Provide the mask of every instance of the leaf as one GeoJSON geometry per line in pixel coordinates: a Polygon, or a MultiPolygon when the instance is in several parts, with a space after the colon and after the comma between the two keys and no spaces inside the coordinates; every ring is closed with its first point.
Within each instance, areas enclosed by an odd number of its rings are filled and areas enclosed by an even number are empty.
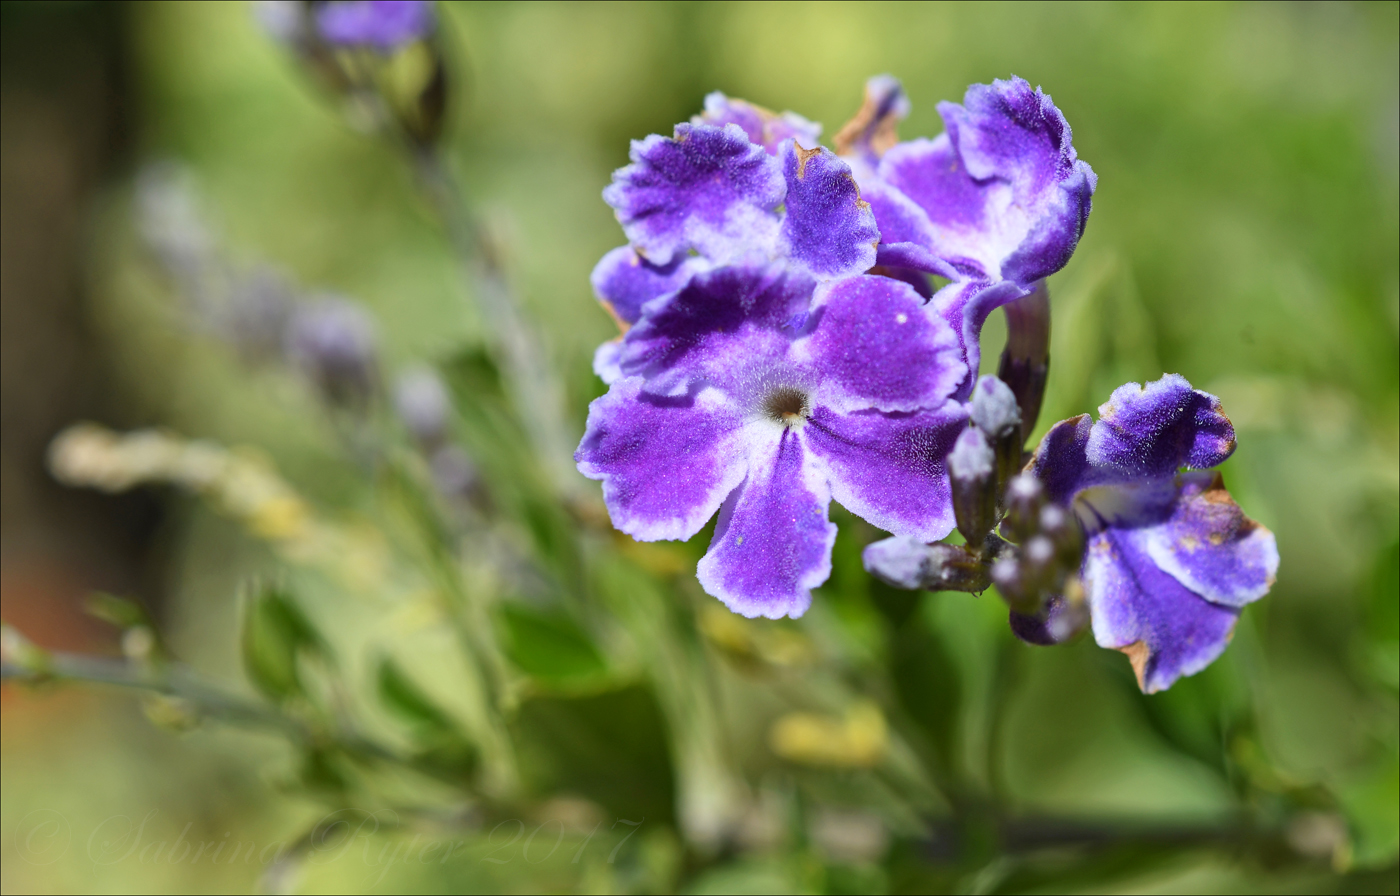
{"type": "Polygon", "coordinates": [[[386,657],[380,660],[377,677],[378,696],[383,705],[405,721],[418,727],[438,731],[455,731],[457,726],[399,667],[392,659],[386,657]]]}
{"type": "Polygon", "coordinates": [[[596,683],[608,674],[608,666],[601,654],[581,628],[569,618],[557,613],[545,614],[517,605],[509,605],[503,608],[502,616],[505,632],[504,640],[507,653],[515,665],[545,686],[568,690],[596,683]]]}
{"type": "Polygon", "coordinates": [[[330,665],[332,658],[328,645],[315,627],[294,602],[291,596],[276,586],[265,585],[249,592],[245,599],[241,644],[245,670],[251,682],[265,695],[280,702],[294,696],[308,696],[299,669],[299,658],[303,655],[314,656],[330,665]]]}

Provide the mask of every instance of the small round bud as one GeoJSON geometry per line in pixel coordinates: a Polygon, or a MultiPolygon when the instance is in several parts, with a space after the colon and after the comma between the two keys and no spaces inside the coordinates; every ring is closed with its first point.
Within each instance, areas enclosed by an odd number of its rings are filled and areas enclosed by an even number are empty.
{"type": "Polygon", "coordinates": [[[326,297],[297,311],[290,323],[284,342],[288,356],[321,390],[334,403],[357,403],[365,401],[373,391],[376,373],[376,338],[374,324],[366,311],[351,301],[336,297],[326,297]]]}
{"type": "Polygon", "coordinates": [[[1026,544],[1023,553],[1025,560],[1036,569],[1046,569],[1053,560],[1056,554],[1054,543],[1044,535],[1033,536],[1026,544]]]}
{"type": "Polygon", "coordinates": [[[991,438],[995,439],[1019,428],[1021,419],[1015,395],[1008,386],[995,376],[987,375],[978,380],[969,404],[969,412],[973,423],[991,438]]]}
{"type": "Polygon", "coordinates": [[[986,438],[980,430],[974,427],[968,427],[957,439],[948,457],[948,469],[951,477],[967,481],[988,479],[995,471],[995,455],[986,438]]]}
{"type": "Polygon", "coordinates": [[[1050,535],[1054,535],[1062,531],[1068,522],[1068,516],[1062,508],[1053,504],[1048,504],[1041,509],[1039,520],[1041,531],[1050,535]]]}
{"type": "Polygon", "coordinates": [[[402,422],[415,439],[424,444],[435,444],[444,438],[451,411],[451,401],[446,387],[440,378],[431,368],[420,366],[406,371],[398,377],[394,393],[394,406],[402,422]]]}

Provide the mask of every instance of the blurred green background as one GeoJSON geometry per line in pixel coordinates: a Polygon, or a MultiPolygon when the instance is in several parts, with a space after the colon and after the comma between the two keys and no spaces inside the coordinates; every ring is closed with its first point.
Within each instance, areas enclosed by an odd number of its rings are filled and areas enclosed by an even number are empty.
{"type": "MultiPolygon", "coordinates": [[[[635,138],[671,131],[714,89],[823,122],[829,138],[860,104],[865,77],[887,71],[902,79],[914,105],[901,136],[939,134],[938,100],[959,100],[968,84],[1018,74],[1052,94],[1100,181],[1087,233],[1070,265],[1050,281],[1055,323],[1049,393],[1040,426],[1096,408],[1117,385],[1176,372],[1221,398],[1241,444],[1222,472],[1243,509],[1277,534],[1282,563],[1274,593],[1245,612],[1230,650],[1209,670],[1151,698],[1138,694],[1125,658],[1085,639],[1063,649],[1029,648],[1012,639],[996,595],[889,593],[860,571],[859,549],[878,534],[841,511],[835,573],[797,624],[719,618],[690,575],[709,532],[683,548],[614,548],[619,591],[655,591],[713,672],[719,728],[746,805],[727,849],[703,857],[681,843],[673,758],[685,737],[665,727],[628,651],[601,637],[605,683],[525,702],[521,724],[541,747],[524,758],[540,791],[576,797],[556,812],[647,819],[617,863],[567,861],[582,837],[548,861],[485,862],[514,830],[462,832],[458,858],[430,865],[387,860],[412,832],[374,834],[372,856],[302,866],[291,886],[318,891],[532,891],[1397,892],[1400,423],[1400,162],[1397,145],[1399,4],[895,4],[869,3],[444,4],[440,16],[453,93],[446,145],[468,191],[506,241],[512,273],[566,383],[573,432],[602,388],[589,369],[593,348],[616,331],[590,295],[590,267],[623,237],[599,193],[635,138]],[[869,767],[819,771],[771,749],[773,721],[796,709],[856,719],[863,703],[790,696],[829,681],[829,695],[869,695],[937,767],[934,776],[1051,826],[1149,832],[1126,843],[1021,850],[979,828],[977,800],[944,792],[921,807],[931,818],[960,818],[956,836],[941,841],[898,813],[899,786],[869,767]],[[1248,818],[1278,821],[1283,851],[1173,838],[1171,832],[1248,818]]],[[[368,528],[376,497],[309,389],[281,370],[255,370],[183,324],[177,300],[141,248],[132,220],[134,174],[151,159],[187,163],[224,248],[239,262],[271,264],[305,287],[353,295],[377,314],[388,371],[422,360],[448,365],[484,337],[447,245],[391,146],[353,130],[242,3],[3,4],[3,614],[42,645],[113,653],[116,635],[76,609],[91,588],[138,594],[154,606],[176,653],[220,681],[239,682],[238,591],[251,574],[290,576],[312,616],[339,644],[349,680],[367,682],[379,652],[406,657],[436,700],[457,700],[449,640],[405,582],[352,587],[294,570],[236,525],[191,498],[155,489],[115,498],[66,493],[46,478],[42,450],[57,429],[80,417],[257,447],[324,512],[368,528]]],[[[121,831],[148,818],[142,843],[199,836],[265,844],[294,840],[329,809],[297,786],[293,756],[279,740],[211,727],[178,736],[152,727],[124,695],[4,686],[2,886],[6,892],[239,891],[275,885],[259,861],[187,863],[122,853],[121,831]]],[[[984,334],[984,359],[996,359],[1000,316],[984,334]]]]}

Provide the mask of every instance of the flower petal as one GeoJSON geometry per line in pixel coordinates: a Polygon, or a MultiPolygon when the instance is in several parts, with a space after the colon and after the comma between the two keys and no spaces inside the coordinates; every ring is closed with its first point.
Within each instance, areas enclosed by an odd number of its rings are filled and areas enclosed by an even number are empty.
{"type": "Polygon", "coordinates": [[[733,386],[733,380],[752,367],[757,359],[782,359],[807,310],[816,283],[802,271],[775,265],[766,268],[722,267],[695,276],[660,308],[649,310],[625,338],[619,364],[626,374],[646,376],[648,390],[660,393],[683,392],[702,379],[733,386]]]}
{"type": "Polygon", "coordinates": [[[1170,519],[1141,533],[1142,545],[1154,563],[1192,591],[1214,603],[1239,608],[1265,595],[1273,584],[1280,559],[1273,533],[1246,517],[1226,490],[1218,473],[1183,473],[1180,494],[1170,519]]]}
{"type": "Polygon", "coordinates": [[[724,504],[710,548],[698,565],[698,579],[706,592],[722,600],[730,609],[746,617],[800,617],[811,604],[810,590],[829,578],[836,527],[826,518],[830,495],[821,474],[813,468],[797,430],[785,430],[766,451],[751,448],[748,476],[724,504]]]}
{"type": "Polygon", "coordinates": [[[802,431],[829,482],[832,497],[855,514],[882,529],[928,542],[946,537],[955,526],[949,482],[945,467],[946,455],[966,423],[966,411],[956,402],[948,402],[940,410],[901,414],[886,414],[870,411],[845,415],[819,406],[802,431]]]}
{"type": "Polygon", "coordinates": [[[946,102],[938,105],[948,131],[934,140],[915,140],[895,146],[883,158],[878,174],[924,209],[930,219],[933,240],[929,246],[937,256],[956,264],[961,259],[975,261],[989,279],[1007,279],[1026,286],[1062,268],[1074,250],[1086,223],[1097,178],[1087,164],[1078,161],[1067,123],[1049,97],[1020,78],[969,87],[963,106],[946,102]]]}
{"type": "Polygon", "coordinates": [[[1198,596],[1172,576],[1161,570],[1142,545],[1142,530],[1110,528],[1091,537],[1083,571],[1095,638],[1101,646],[1121,650],[1129,656],[1143,692],[1151,693],[1165,689],[1182,676],[1197,673],[1217,658],[1227,646],[1240,610],[1221,606],[1198,596]]]}
{"type": "Polygon", "coordinates": [[[703,260],[696,257],[678,257],[665,266],[656,266],[643,259],[627,245],[608,252],[596,265],[590,278],[595,294],[622,325],[634,324],[639,319],[642,306],[653,299],[679,289],[696,273],[705,267],[703,260]]]}
{"type": "Polygon", "coordinates": [[[980,332],[988,316],[996,309],[1029,293],[1029,289],[1009,281],[990,283],[986,281],[951,282],[938,291],[929,303],[931,310],[950,324],[960,340],[966,371],[959,393],[963,399],[972,393],[980,363],[980,332]]]}
{"type": "Polygon", "coordinates": [[[842,280],[833,286],[816,312],[812,333],[794,346],[794,355],[822,372],[823,382],[815,400],[830,407],[849,410],[874,408],[885,411],[908,411],[939,406],[967,376],[957,336],[945,321],[925,311],[923,300],[911,285],[887,276],[860,276],[842,280]]]}
{"type": "Polygon", "coordinates": [[[860,192],[846,162],[825,148],[805,149],[793,141],[778,152],[787,186],[786,211],[780,234],[780,248],[787,256],[804,265],[820,278],[834,278],[862,273],[874,265],[880,236],[871,207],[861,200],[860,192]]]}
{"type": "Polygon", "coordinates": [[[776,154],[783,141],[792,138],[806,147],[819,144],[822,126],[788,110],[780,114],[740,99],[731,98],[716,90],[705,97],[703,114],[692,117],[692,123],[719,126],[734,123],[745,131],[750,141],[761,146],[771,154],[776,154]]]}
{"type": "Polygon", "coordinates": [[[1108,402],[1099,408],[1100,419],[1093,427],[1086,448],[1089,462],[1132,476],[1170,476],[1183,466],[1204,469],[1218,465],[1228,458],[1235,448],[1234,430],[1215,396],[1196,390],[1180,375],[1168,374],[1144,387],[1132,382],[1116,389],[1108,402]]]}
{"type": "Polygon", "coordinates": [[[615,382],[607,394],[591,403],[585,436],[575,456],[581,474],[603,482],[604,498],[615,527],[641,541],[689,538],[699,531],[746,475],[740,416],[719,391],[707,389],[694,396],[660,397],[643,392],[641,378],[628,378],[615,382]]]}
{"type": "Polygon", "coordinates": [[[618,170],[602,196],[613,209],[635,249],[655,265],[667,265],[678,255],[692,249],[718,264],[769,254],[780,223],[775,208],[784,201],[785,186],[778,163],[736,125],[720,126],[677,124],[673,140],[656,135],[632,143],[630,157],[634,163],[618,170]]]}
{"type": "Polygon", "coordinates": [[[834,137],[834,144],[839,154],[868,169],[878,164],[880,157],[898,142],[897,129],[899,122],[908,116],[911,106],[899,80],[885,73],[867,79],[863,105],[852,119],[846,123],[834,137]]]}

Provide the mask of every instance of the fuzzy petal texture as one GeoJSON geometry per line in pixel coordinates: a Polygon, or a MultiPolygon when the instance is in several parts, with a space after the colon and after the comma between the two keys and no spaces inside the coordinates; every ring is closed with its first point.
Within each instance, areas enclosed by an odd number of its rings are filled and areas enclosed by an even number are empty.
{"type": "Polygon", "coordinates": [[[683,257],[674,259],[665,266],[653,265],[635,253],[629,245],[609,251],[596,265],[590,278],[596,296],[618,321],[621,328],[625,330],[627,325],[635,324],[641,315],[641,309],[647,302],[680,289],[697,273],[706,268],[705,261],[697,257],[683,257]]]}
{"type": "Polygon", "coordinates": [[[1234,430],[1215,396],[1193,389],[1183,376],[1169,374],[1142,387],[1132,382],[1116,389],[1108,402],[1099,408],[1100,418],[1090,435],[1086,449],[1089,461],[1096,466],[1116,471],[1127,477],[1171,476],[1181,467],[1204,469],[1216,466],[1228,458],[1235,448],[1234,430]]]}
{"type": "Polygon", "coordinates": [[[1218,473],[1187,473],[1179,477],[1180,491],[1169,518],[1160,525],[1140,531],[1140,541],[1146,553],[1155,564],[1197,595],[1217,604],[1239,608],[1264,596],[1274,583],[1279,562],[1276,540],[1270,531],[1247,517],[1226,490],[1218,473]]]}
{"type": "Polygon", "coordinates": [[[1108,529],[1091,537],[1084,567],[1084,576],[1095,638],[1100,646],[1121,650],[1129,656],[1143,692],[1152,693],[1165,689],[1182,676],[1191,675],[1205,668],[1226,649],[1240,610],[1207,601],[1157,566],[1146,550],[1140,530],[1108,529]]]}
{"type": "Polygon", "coordinates": [[[805,266],[819,278],[835,278],[863,273],[875,264],[880,235],[870,205],[862,200],[848,164],[824,148],[805,149],[793,141],[784,145],[779,154],[787,187],[786,212],[780,235],[780,250],[785,257],[805,266]]]}
{"type": "Polygon", "coordinates": [[[885,276],[859,276],[840,281],[827,294],[817,313],[813,333],[797,347],[803,361],[822,372],[823,380],[817,400],[836,409],[873,408],[884,411],[910,411],[941,406],[966,377],[961,345],[951,327],[938,317],[925,313],[924,301],[910,284],[885,276]]]}
{"type": "Polygon", "coordinates": [[[698,565],[698,578],[703,588],[741,616],[774,618],[801,616],[811,604],[811,590],[829,578],[836,527],[826,518],[830,495],[823,477],[810,461],[799,431],[787,430],[770,440],[771,449],[751,452],[748,477],[724,504],[710,548],[698,565]]]}
{"type": "Polygon", "coordinates": [[[967,373],[959,390],[959,396],[965,399],[972,393],[980,363],[980,331],[991,312],[1004,305],[1028,294],[1030,290],[1009,281],[994,283],[974,280],[950,283],[935,294],[928,306],[933,312],[948,322],[958,336],[964,363],[967,373]]]}
{"type": "Polygon", "coordinates": [[[955,526],[946,461],[949,450],[966,423],[966,412],[958,402],[949,402],[940,410],[891,415],[872,410],[843,415],[819,406],[803,430],[807,443],[825,474],[835,500],[865,520],[892,533],[930,542],[946,537],[955,526]]]}
{"type": "Polygon", "coordinates": [[[650,311],[626,336],[619,361],[623,373],[647,377],[647,390],[671,394],[688,390],[693,383],[712,382],[737,390],[737,379],[764,359],[784,359],[789,343],[806,320],[815,282],[804,272],[777,264],[763,268],[725,267],[697,275],[661,307],[650,311]]]}
{"type": "Polygon", "coordinates": [[[704,124],[722,127],[727,124],[736,124],[744,130],[751,142],[761,146],[771,154],[776,154],[783,141],[793,139],[805,147],[815,147],[820,141],[822,126],[790,111],[777,113],[740,99],[731,98],[716,90],[705,97],[703,114],[692,117],[692,124],[704,124]]]}
{"type": "Polygon", "coordinates": [[[723,394],[710,388],[693,396],[663,397],[643,393],[640,377],[617,381],[608,393],[591,404],[585,437],[574,457],[583,475],[603,482],[604,499],[615,527],[640,541],[687,539],[699,531],[748,472],[742,440],[742,419],[723,394]]]}
{"type": "Polygon", "coordinates": [[[742,128],[735,124],[721,126],[677,124],[673,139],[654,135],[632,143],[630,154],[633,163],[617,171],[602,196],[613,209],[635,251],[657,266],[667,266],[677,256],[693,250],[717,264],[770,256],[780,223],[776,209],[783,201],[786,188],[779,165],[763,148],[752,143],[742,128]]]}

